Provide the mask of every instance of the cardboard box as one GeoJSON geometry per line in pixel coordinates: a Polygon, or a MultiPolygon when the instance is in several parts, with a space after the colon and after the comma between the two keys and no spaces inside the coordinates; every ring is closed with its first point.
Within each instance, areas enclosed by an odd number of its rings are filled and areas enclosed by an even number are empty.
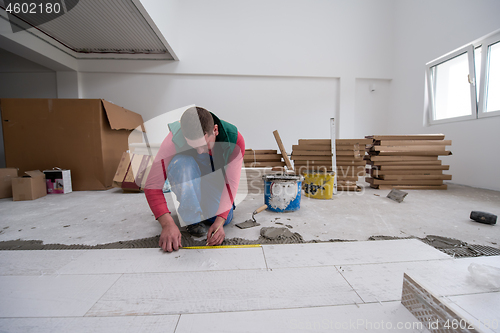
{"type": "Polygon", "coordinates": [[[142,191],[145,187],[146,181],[153,163],[155,156],[134,154],[125,152],[122,156],[120,163],[116,171],[113,181],[113,185],[116,187],[121,188],[125,191],[142,191]]]}
{"type": "Polygon", "coordinates": [[[46,196],[47,192],[46,190],[45,175],[41,171],[37,170],[31,171],[25,171],[26,175],[21,177],[17,177],[12,179],[12,185],[13,201],[34,200],[41,197],[46,196]]]}
{"type": "Polygon", "coordinates": [[[113,178],[123,152],[128,150],[128,137],[132,130],[143,124],[142,116],[138,114],[103,100],[97,99],[0,99],[6,162],[7,167],[17,167],[21,174],[28,170],[44,170],[51,169],[55,166],[64,169],[71,170],[72,182],[72,187],[74,191],[89,190],[103,190],[111,188],[113,183],[113,178]]]}
{"type": "Polygon", "coordinates": [[[12,179],[18,177],[18,170],[15,168],[0,168],[0,199],[3,198],[8,198],[12,197],[12,179]]]}
{"type": "Polygon", "coordinates": [[[44,170],[44,172],[46,179],[47,194],[62,194],[71,193],[72,191],[71,174],[70,170],[44,170]]]}

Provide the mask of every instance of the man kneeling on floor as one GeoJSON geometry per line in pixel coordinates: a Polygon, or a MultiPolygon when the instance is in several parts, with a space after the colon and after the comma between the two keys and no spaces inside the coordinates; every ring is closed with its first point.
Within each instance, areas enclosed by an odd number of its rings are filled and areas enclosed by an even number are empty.
{"type": "Polygon", "coordinates": [[[159,245],[165,251],[170,252],[181,248],[181,233],[170,213],[162,189],[167,177],[179,203],[178,213],[186,224],[188,232],[195,237],[207,236],[207,246],[221,245],[225,237],[224,226],[232,221],[235,196],[238,188],[245,147],[244,139],[235,126],[220,119],[212,113],[201,107],[191,107],[184,112],[180,120],[168,125],[170,132],[162,143],[153,163],[145,188],[146,197],[152,211],[162,228],[159,245]]]}

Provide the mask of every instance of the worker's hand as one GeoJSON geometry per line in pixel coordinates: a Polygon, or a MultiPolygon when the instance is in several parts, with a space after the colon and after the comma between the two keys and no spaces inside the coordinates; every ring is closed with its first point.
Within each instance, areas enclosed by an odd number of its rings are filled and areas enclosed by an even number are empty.
{"type": "Polygon", "coordinates": [[[214,246],[221,245],[225,238],[225,232],[223,226],[225,222],[224,218],[218,216],[215,221],[210,227],[207,234],[207,245],[210,246],[214,246]]]}
{"type": "Polygon", "coordinates": [[[168,252],[177,251],[181,246],[182,248],[181,241],[181,234],[179,229],[173,220],[170,214],[163,214],[158,220],[162,226],[162,230],[159,241],[159,245],[164,251],[168,252]]]}

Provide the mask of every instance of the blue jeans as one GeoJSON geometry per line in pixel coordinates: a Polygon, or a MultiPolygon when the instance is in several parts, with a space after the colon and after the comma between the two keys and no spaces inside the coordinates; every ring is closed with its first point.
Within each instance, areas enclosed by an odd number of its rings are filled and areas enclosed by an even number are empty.
{"type": "MultiPolygon", "coordinates": [[[[217,172],[212,172],[211,156],[207,153],[199,154],[195,157],[179,154],[175,156],[170,162],[167,169],[168,179],[171,185],[171,189],[175,194],[179,203],[178,212],[187,225],[198,223],[204,220],[215,222],[217,211],[219,207],[224,187],[226,186],[221,171],[217,172]]],[[[233,207],[231,207],[224,225],[230,223],[233,217],[233,207]]]]}

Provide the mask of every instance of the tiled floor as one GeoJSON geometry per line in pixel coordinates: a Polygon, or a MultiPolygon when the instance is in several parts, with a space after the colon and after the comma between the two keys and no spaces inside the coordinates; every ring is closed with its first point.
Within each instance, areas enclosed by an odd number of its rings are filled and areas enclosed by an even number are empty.
{"type": "Polygon", "coordinates": [[[434,292],[447,297],[469,318],[498,320],[499,291],[492,288],[479,285],[470,278],[467,268],[472,262],[500,267],[500,257],[486,257],[470,259],[454,259],[417,240],[385,241],[283,245],[270,245],[259,248],[237,248],[202,250],[185,249],[169,254],[155,249],[41,251],[0,251],[0,332],[241,332],[366,331],[398,331],[419,332],[426,331],[400,302],[403,271],[433,287],[434,292]]]}

